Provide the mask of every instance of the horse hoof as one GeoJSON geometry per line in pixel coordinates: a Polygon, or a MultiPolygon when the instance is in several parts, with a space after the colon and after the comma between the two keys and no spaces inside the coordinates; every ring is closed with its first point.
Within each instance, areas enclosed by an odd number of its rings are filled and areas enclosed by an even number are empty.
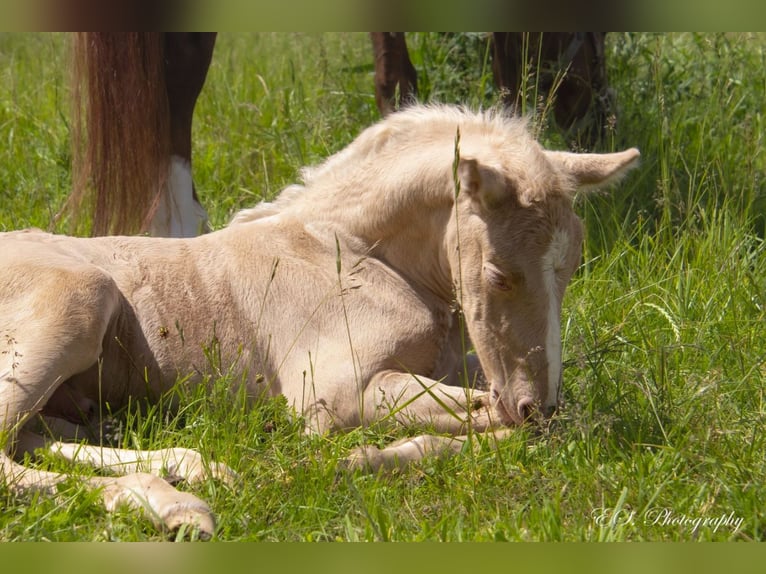
{"type": "Polygon", "coordinates": [[[113,479],[106,479],[102,493],[106,509],[112,511],[123,505],[143,511],[147,517],[153,521],[156,527],[166,532],[180,534],[183,538],[187,532],[189,537],[204,540],[210,539],[215,531],[215,520],[209,505],[191,493],[178,491],[161,478],[145,473],[136,473],[113,479]]]}
{"type": "Polygon", "coordinates": [[[190,484],[197,484],[212,478],[220,481],[229,487],[233,487],[238,479],[238,474],[224,463],[212,462],[206,464],[201,455],[196,450],[181,448],[174,448],[163,452],[168,459],[164,462],[165,480],[173,484],[185,481],[190,484]]]}
{"type": "MultiPolygon", "coordinates": [[[[192,495],[188,495],[188,500],[181,499],[165,510],[164,514],[160,518],[165,530],[181,538],[197,539],[205,541],[211,539],[215,531],[215,521],[211,510],[206,504],[192,495]]],[[[184,495],[188,493],[178,493],[184,495]]]]}
{"type": "Polygon", "coordinates": [[[384,463],[381,450],[373,446],[368,445],[355,448],[351,453],[340,462],[340,468],[351,471],[358,470],[364,472],[375,472],[382,467],[384,463]]]}

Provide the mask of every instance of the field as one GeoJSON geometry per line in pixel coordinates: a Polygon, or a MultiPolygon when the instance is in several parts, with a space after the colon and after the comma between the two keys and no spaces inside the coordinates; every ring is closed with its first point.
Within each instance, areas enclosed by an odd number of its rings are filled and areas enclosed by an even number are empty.
{"type": "MultiPolygon", "coordinates": [[[[564,403],[551,427],[539,437],[524,428],[493,451],[484,448],[447,460],[431,460],[390,476],[339,472],[337,461],[362,440],[384,443],[394,437],[361,430],[329,437],[308,437],[282,400],[270,400],[249,411],[227,393],[226,365],[221,365],[212,396],[188,395],[182,412],[170,415],[162,406],[149,412],[127,414],[122,421],[124,444],[139,448],[186,445],[233,466],[244,479],[236,490],[211,482],[193,489],[213,506],[220,524],[215,539],[229,541],[612,541],[763,540],[766,536],[763,502],[766,498],[766,244],[766,154],[764,150],[765,36],[740,34],[608,35],[608,74],[619,104],[617,124],[597,151],[639,146],[643,163],[617,189],[575,199],[587,230],[583,263],[568,290],[563,309],[564,403]]],[[[365,34],[222,34],[196,114],[194,160],[196,187],[217,229],[238,209],[268,198],[297,179],[297,170],[345,146],[361,129],[376,120],[369,40],[365,34]]],[[[32,226],[67,231],[66,219],[53,223],[70,187],[67,36],[47,34],[4,34],[0,36],[0,231],[32,226]]],[[[148,541],[165,539],[147,520],[129,512],[105,513],[77,477],[92,471],[47,457],[36,464],[74,473],[56,498],[14,496],[0,484],[0,541],[148,541]]],[[[410,35],[413,60],[420,73],[421,99],[487,106],[495,102],[484,36],[410,35]]],[[[548,147],[564,149],[568,142],[548,124],[544,107],[531,99],[526,106],[548,147]]]]}

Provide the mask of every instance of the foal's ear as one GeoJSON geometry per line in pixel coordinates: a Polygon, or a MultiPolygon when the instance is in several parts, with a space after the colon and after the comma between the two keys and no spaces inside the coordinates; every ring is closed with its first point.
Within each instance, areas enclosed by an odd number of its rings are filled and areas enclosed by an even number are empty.
{"type": "Polygon", "coordinates": [[[501,201],[505,188],[504,176],[497,170],[482,164],[475,159],[461,157],[458,164],[457,175],[461,193],[465,193],[475,200],[480,202],[484,208],[489,208],[501,201]]]}
{"type": "Polygon", "coordinates": [[[618,180],[631,169],[638,165],[640,153],[635,147],[621,152],[600,154],[590,153],[577,153],[554,151],[545,151],[548,159],[560,166],[574,178],[578,187],[600,187],[618,180]]]}

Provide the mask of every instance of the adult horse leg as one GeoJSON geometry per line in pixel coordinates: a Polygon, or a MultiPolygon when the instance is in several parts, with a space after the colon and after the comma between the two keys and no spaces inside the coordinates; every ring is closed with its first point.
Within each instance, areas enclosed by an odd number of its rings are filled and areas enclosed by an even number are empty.
{"type": "Polygon", "coordinates": [[[417,95],[417,73],[409,57],[404,32],[370,32],[372,42],[375,70],[375,86],[376,102],[381,115],[385,116],[414,101],[417,95]]]}
{"type": "Polygon", "coordinates": [[[150,235],[159,236],[187,237],[210,231],[207,214],[199,201],[192,179],[192,125],[194,108],[207,76],[216,40],[216,33],[164,33],[164,70],[170,120],[170,141],[171,155],[168,182],[168,198],[159,205],[150,225],[150,235]]]}
{"type": "Polygon", "coordinates": [[[555,111],[557,124],[579,138],[585,146],[591,147],[606,133],[607,128],[613,128],[616,121],[613,90],[609,88],[606,69],[605,42],[606,32],[570,33],[566,39],[566,47],[561,43],[561,65],[568,65],[569,71],[565,80],[559,88],[558,104],[555,111]]]}
{"type": "Polygon", "coordinates": [[[191,177],[191,127],[194,104],[205,80],[215,41],[215,34],[111,33],[77,33],[74,39],[73,138],[74,142],[73,189],[67,207],[76,221],[84,204],[88,204],[92,214],[92,231],[94,235],[142,233],[148,231],[153,235],[194,236],[207,229],[207,215],[196,200],[191,177]]]}
{"type": "Polygon", "coordinates": [[[521,41],[521,35],[516,33],[500,32],[492,32],[492,66],[495,83],[500,92],[501,100],[505,106],[520,106],[523,95],[520,90],[523,67],[523,54],[524,47],[521,41]]]}
{"type": "Polygon", "coordinates": [[[496,85],[502,92],[503,104],[520,106],[522,100],[526,95],[521,93],[526,85],[524,77],[535,73],[537,84],[531,86],[542,93],[553,97],[553,113],[557,126],[561,129],[572,134],[588,147],[593,146],[601,136],[612,113],[611,98],[607,83],[604,47],[605,32],[548,33],[542,34],[494,32],[492,37],[493,71],[496,85]]]}

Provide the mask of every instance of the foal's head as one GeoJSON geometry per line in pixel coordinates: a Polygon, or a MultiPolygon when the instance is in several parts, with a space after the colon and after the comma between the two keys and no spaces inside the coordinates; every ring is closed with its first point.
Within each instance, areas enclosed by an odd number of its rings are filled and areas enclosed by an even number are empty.
{"type": "Polygon", "coordinates": [[[499,423],[518,424],[538,414],[549,417],[556,409],[561,384],[562,358],[560,327],[561,305],[565,290],[580,262],[583,236],[582,224],[572,209],[572,194],[579,186],[595,187],[613,180],[637,162],[639,154],[635,149],[613,154],[577,154],[545,151],[533,142],[527,142],[523,149],[499,148],[461,157],[456,165],[460,191],[456,202],[457,215],[450,243],[450,263],[469,333],[490,387],[491,403],[499,423]]]}

